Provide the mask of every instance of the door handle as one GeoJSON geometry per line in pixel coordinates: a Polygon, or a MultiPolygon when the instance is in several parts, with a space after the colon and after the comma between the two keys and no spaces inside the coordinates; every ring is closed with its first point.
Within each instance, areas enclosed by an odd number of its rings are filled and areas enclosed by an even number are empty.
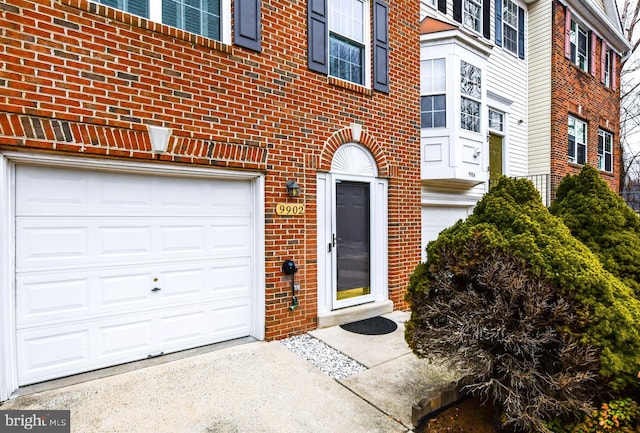
{"type": "Polygon", "coordinates": [[[157,292],[161,290],[161,288],[157,287],[153,287],[155,288],[151,289],[151,292],[157,292]]]}
{"type": "Polygon", "coordinates": [[[332,252],[333,248],[334,248],[336,243],[336,239],[335,234],[332,234],[332,238],[328,245],[328,252],[332,252]]]}

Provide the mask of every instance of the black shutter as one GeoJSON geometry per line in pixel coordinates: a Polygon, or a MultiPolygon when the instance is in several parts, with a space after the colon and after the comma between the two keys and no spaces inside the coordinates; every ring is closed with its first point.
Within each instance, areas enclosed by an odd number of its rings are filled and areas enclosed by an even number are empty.
{"type": "Polygon", "coordinates": [[[458,22],[462,24],[462,0],[453,0],[453,19],[458,22]]]}
{"type": "Polygon", "coordinates": [[[518,55],[520,59],[525,59],[525,22],[524,11],[522,7],[518,7],[518,55]]]}
{"type": "Polygon", "coordinates": [[[308,0],[308,65],[309,69],[324,74],[328,74],[328,34],[327,11],[327,0],[308,0]]]}
{"type": "Polygon", "coordinates": [[[444,14],[448,13],[447,12],[447,1],[445,0],[438,0],[438,2],[437,6],[438,10],[444,14]]]}
{"type": "Polygon", "coordinates": [[[235,0],[234,7],[234,44],[259,52],[261,51],[261,29],[260,10],[261,0],[235,0]]]}
{"type": "Polygon", "coordinates": [[[495,0],[495,42],[497,46],[502,46],[502,32],[503,28],[502,21],[502,0],[495,0]]]}
{"type": "Polygon", "coordinates": [[[490,39],[491,23],[491,17],[490,10],[491,0],[483,0],[482,5],[482,31],[483,35],[486,39],[490,39]]]}
{"type": "Polygon", "coordinates": [[[373,56],[373,73],[374,81],[373,85],[374,89],[382,92],[389,93],[389,53],[388,4],[383,0],[375,0],[373,7],[373,33],[374,37],[373,56]]]}

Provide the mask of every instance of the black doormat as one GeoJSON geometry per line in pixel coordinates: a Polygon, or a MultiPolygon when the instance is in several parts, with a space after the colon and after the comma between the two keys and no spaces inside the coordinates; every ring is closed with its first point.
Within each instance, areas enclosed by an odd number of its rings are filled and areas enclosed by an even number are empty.
{"type": "Polygon", "coordinates": [[[342,327],[341,328],[354,333],[368,335],[384,335],[395,331],[398,327],[396,322],[380,316],[375,317],[350,323],[339,326],[342,327]]]}

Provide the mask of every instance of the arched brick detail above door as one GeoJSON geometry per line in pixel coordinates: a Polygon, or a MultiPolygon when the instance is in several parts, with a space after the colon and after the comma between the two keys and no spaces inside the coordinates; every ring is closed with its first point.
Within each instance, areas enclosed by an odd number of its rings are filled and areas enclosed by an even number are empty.
{"type": "Polygon", "coordinates": [[[320,155],[320,161],[318,170],[327,172],[330,171],[333,157],[338,148],[342,145],[347,143],[354,142],[358,143],[367,148],[373,156],[376,162],[378,169],[378,177],[391,177],[389,165],[384,151],[378,143],[373,135],[364,130],[361,132],[359,140],[354,139],[351,128],[343,128],[332,135],[325,144],[320,155]]]}

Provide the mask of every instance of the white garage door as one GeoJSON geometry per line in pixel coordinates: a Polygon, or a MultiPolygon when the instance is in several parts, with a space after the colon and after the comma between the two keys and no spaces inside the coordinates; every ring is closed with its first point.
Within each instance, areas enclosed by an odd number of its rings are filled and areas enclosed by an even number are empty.
{"type": "Polygon", "coordinates": [[[437,239],[440,232],[446,228],[450,227],[460,219],[466,219],[472,210],[472,207],[464,207],[444,206],[440,207],[434,206],[422,206],[422,248],[423,246],[422,257],[426,261],[426,247],[429,242],[437,239]]]}
{"type": "Polygon", "coordinates": [[[20,385],[27,384],[157,355],[249,335],[252,321],[253,251],[252,183],[246,181],[143,175],[17,165],[15,216],[16,252],[15,262],[17,347],[20,385]]]}

